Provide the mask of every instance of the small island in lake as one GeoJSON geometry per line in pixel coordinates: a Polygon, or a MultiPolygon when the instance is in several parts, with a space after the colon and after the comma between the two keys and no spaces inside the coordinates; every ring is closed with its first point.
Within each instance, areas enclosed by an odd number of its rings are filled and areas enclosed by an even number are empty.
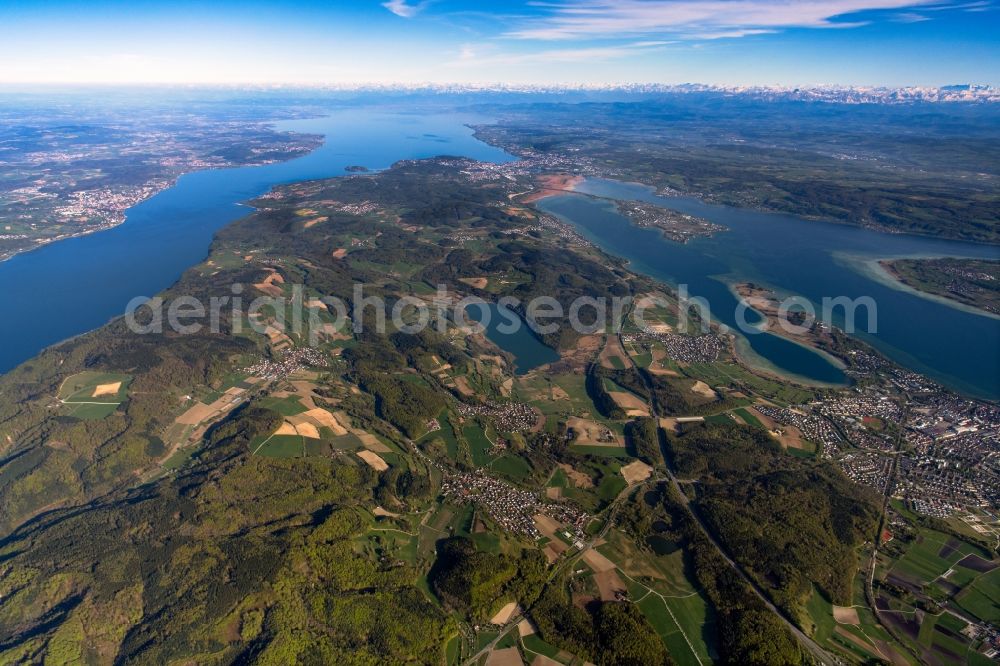
{"type": "Polygon", "coordinates": [[[345,167],[345,171],[351,173],[364,173],[369,171],[369,168],[364,166],[358,165],[350,165],[345,167]]]}
{"type": "Polygon", "coordinates": [[[941,258],[937,259],[904,259],[879,261],[880,265],[894,278],[910,287],[927,293],[944,297],[995,314],[1000,314],[1000,260],[941,258]]]}
{"type": "Polygon", "coordinates": [[[647,203],[632,201],[617,201],[618,211],[628,217],[640,227],[654,227],[660,229],[665,237],[675,242],[684,243],[698,237],[709,237],[726,229],[724,226],[713,223],[705,219],[647,203]]]}

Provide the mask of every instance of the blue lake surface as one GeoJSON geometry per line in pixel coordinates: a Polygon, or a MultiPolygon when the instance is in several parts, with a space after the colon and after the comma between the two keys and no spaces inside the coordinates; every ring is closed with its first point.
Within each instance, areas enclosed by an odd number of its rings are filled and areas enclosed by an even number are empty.
{"type": "Polygon", "coordinates": [[[557,361],[561,357],[553,349],[543,344],[540,340],[530,329],[526,322],[514,311],[493,303],[484,305],[474,305],[466,308],[466,314],[469,320],[484,324],[486,337],[500,348],[514,356],[515,374],[523,375],[540,366],[557,361]]]}
{"type": "Polygon", "coordinates": [[[448,113],[374,112],[369,109],[336,112],[325,118],[279,122],[278,129],[326,135],[326,144],[308,155],[290,161],[263,166],[201,171],[185,175],[172,187],[129,209],[125,223],[109,230],[48,245],[0,263],[0,312],[4,318],[0,332],[0,372],[5,372],[50,345],[98,327],[123,313],[128,302],[136,296],[152,296],[174,283],[186,269],[204,260],[215,231],[251,211],[240,203],[259,196],[278,184],[343,175],[347,166],[359,165],[374,169],[385,169],[398,160],[457,155],[500,163],[514,159],[501,150],[476,140],[466,124],[484,119],[448,113]]]}
{"type": "MultiPolygon", "coordinates": [[[[650,188],[637,184],[591,178],[576,188],[579,194],[560,195],[538,202],[541,208],[568,221],[609,253],[628,259],[635,270],[676,285],[686,284],[690,295],[707,299],[715,319],[733,328],[737,301],[728,285],[740,281],[752,281],[772,288],[785,295],[803,295],[818,307],[824,298],[871,296],[877,306],[876,326],[870,333],[865,310],[860,308],[856,334],[896,361],[957,390],[989,399],[1000,399],[1000,319],[965,310],[910,292],[879,276],[873,265],[877,259],[910,256],[942,256],[998,258],[998,247],[898,234],[887,234],[849,226],[805,220],[792,216],[712,205],[693,198],[657,196],[650,188]],[[665,239],[658,230],[634,226],[608,199],[645,201],[710,220],[729,230],[681,245],[665,239]]],[[[748,334],[740,344],[751,360],[781,372],[822,383],[843,382],[843,372],[825,357],[772,334],[748,334]]],[[[834,324],[843,325],[843,320],[835,309],[834,324]]]]}
{"type": "MultiPolygon", "coordinates": [[[[476,140],[467,125],[484,119],[450,113],[362,109],[336,112],[326,118],[281,122],[278,128],[325,135],[325,145],[304,157],[273,165],[196,172],[184,176],[172,187],[129,210],[127,221],[114,229],[53,244],[0,263],[0,307],[4,316],[0,336],[0,373],[36,355],[44,347],[95,328],[122,314],[132,297],[154,295],[174,283],[186,269],[204,259],[215,231],[250,211],[243,203],[283,183],[344,175],[346,166],[360,165],[379,170],[399,160],[450,154],[497,162],[514,159],[501,150],[476,140]]],[[[595,196],[646,201],[710,219],[730,230],[683,246],[664,239],[657,230],[636,228],[605,200],[574,194],[545,199],[540,206],[565,218],[608,251],[631,260],[634,269],[674,284],[687,283],[691,295],[707,297],[717,319],[731,325],[736,301],[727,284],[737,280],[751,280],[819,303],[824,296],[872,296],[878,303],[877,334],[859,334],[894,359],[955,389],[987,398],[1000,398],[1000,321],[907,292],[869,270],[874,258],[905,256],[997,257],[998,248],[909,236],[883,234],[857,228],[707,204],[691,198],[658,197],[642,185],[589,179],[579,190],[595,196]]],[[[820,355],[771,334],[749,335],[744,350],[763,365],[820,382],[836,383],[844,380],[840,369],[820,355]]],[[[554,359],[554,354],[525,330],[526,338],[487,331],[493,341],[516,356],[518,373],[554,359]]]]}

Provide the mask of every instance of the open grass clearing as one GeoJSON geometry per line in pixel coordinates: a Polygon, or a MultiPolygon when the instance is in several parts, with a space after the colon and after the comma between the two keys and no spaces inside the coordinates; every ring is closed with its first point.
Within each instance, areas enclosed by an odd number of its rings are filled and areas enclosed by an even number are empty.
{"type": "Polygon", "coordinates": [[[127,398],[127,389],[132,379],[130,375],[115,373],[88,372],[76,374],[66,378],[58,390],[58,396],[61,401],[68,404],[77,403],[119,404],[127,398]]]}
{"type": "Polygon", "coordinates": [[[265,408],[270,409],[286,417],[301,414],[307,411],[307,408],[303,405],[297,396],[272,397],[261,400],[261,406],[265,408]]]}

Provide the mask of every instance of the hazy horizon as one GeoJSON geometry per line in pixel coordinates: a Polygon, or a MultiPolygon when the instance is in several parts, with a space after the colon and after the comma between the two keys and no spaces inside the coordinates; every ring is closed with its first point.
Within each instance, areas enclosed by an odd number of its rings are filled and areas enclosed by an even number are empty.
{"type": "Polygon", "coordinates": [[[737,85],[930,87],[959,83],[1000,84],[1000,46],[995,38],[998,8],[994,0],[807,0],[772,2],[761,0],[567,0],[543,3],[520,0],[496,8],[465,0],[321,2],[222,1],[207,7],[194,3],[47,0],[0,7],[0,84],[220,85],[350,86],[382,84],[525,85],[610,85],[623,83],[737,85]]]}

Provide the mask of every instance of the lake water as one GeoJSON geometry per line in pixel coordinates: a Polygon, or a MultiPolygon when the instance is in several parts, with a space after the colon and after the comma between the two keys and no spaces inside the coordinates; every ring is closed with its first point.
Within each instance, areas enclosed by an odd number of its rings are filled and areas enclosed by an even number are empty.
{"type": "MultiPolygon", "coordinates": [[[[0,305],[3,315],[0,371],[6,371],[52,344],[100,326],[120,314],[132,297],[153,295],[175,282],[185,269],[203,260],[215,231],[249,212],[243,203],[282,183],[343,175],[350,164],[381,170],[400,160],[450,154],[497,162],[513,159],[504,152],[476,140],[465,124],[483,119],[455,114],[353,110],[336,112],[326,118],[278,123],[281,129],[323,134],[327,142],[308,156],[272,165],[197,172],[182,176],[175,186],[130,209],[126,223],[110,230],[49,245],[0,263],[0,305]]],[[[857,228],[711,205],[690,198],[662,198],[640,185],[590,179],[580,191],[599,196],[653,202],[723,224],[730,230],[683,246],[666,240],[656,230],[636,228],[606,201],[577,194],[550,198],[540,203],[546,210],[566,218],[608,251],[631,260],[634,269],[672,283],[687,283],[692,296],[706,296],[719,320],[731,324],[736,301],[726,284],[740,278],[819,301],[825,296],[872,296],[878,302],[878,333],[861,336],[899,362],[961,391],[992,398],[1000,398],[1000,323],[995,319],[960,310],[879,281],[863,268],[874,258],[900,256],[996,256],[998,248],[909,236],[882,234],[857,228]]],[[[763,365],[820,382],[841,383],[844,374],[827,359],[775,335],[750,335],[744,350],[763,365]]],[[[487,331],[493,341],[516,356],[518,373],[555,359],[555,355],[526,330],[518,337],[487,331]]]]}
{"type": "Polygon", "coordinates": [[[525,321],[514,311],[492,303],[484,305],[474,305],[466,308],[466,313],[469,320],[485,324],[485,336],[500,348],[514,355],[515,374],[523,375],[540,366],[554,362],[560,358],[553,349],[543,344],[532,332],[525,321]],[[485,317],[488,312],[489,318],[485,317]]]}
{"type": "Polygon", "coordinates": [[[217,229],[251,212],[241,202],[257,197],[278,184],[343,175],[347,166],[358,165],[380,170],[399,160],[421,158],[447,154],[498,162],[514,159],[502,151],[474,139],[466,124],[483,120],[467,115],[356,110],[333,113],[330,117],[277,123],[279,129],[326,135],[325,145],[302,158],[270,165],[195,172],[182,176],[174,186],[129,209],[126,222],[113,229],[48,245],[0,263],[0,312],[3,318],[0,340],[0,373],[32,357],[47,346],[98,327],[123,313],[128,302],[136,296],[152,296],[174,283],[186,269],[202,261],[217,229]]]}
{"type": "MultiPolygon", "coordinates": [[[[877,278],[869,268],[875,259],[910,256],[998,257],[998,248],[915,236],[882,233],[849,226],[800,219],[791,215],[773,214],[708,204],[688,197],[660,197],[643,185],[590,178],[576,189],[581,193],[561,195],[542,200],[539,207],[573,224],[580,232],[609,252],[629,260],[633,269],[675,285],[686,284],[690,295],[707,299],[715,319],[733,328],[737,301],[728,285],[742,280],[769,286],[784,295],[802,295],[818,306],[824,297],[871,297],[877,305],[877,327],[874,333],[866,333],[865,309],[859,309],[858,335],[891,358],[954,389],[981,397],[1000,399],[1000,321],[909,292],[877,278]],[[612,202],[594,197],[650,202],[723,225],[729,230],[681,245],[665,239],[658,230],[638,228],[618,212],[612,202]]],[[[818,383],[843,382],[843,373],[829,359],[775,335],[763,333],[741,339],[742,351],[757,364],[818,383]]],[[[842,326],[842,317],[833,321],[842,326]]]]}

